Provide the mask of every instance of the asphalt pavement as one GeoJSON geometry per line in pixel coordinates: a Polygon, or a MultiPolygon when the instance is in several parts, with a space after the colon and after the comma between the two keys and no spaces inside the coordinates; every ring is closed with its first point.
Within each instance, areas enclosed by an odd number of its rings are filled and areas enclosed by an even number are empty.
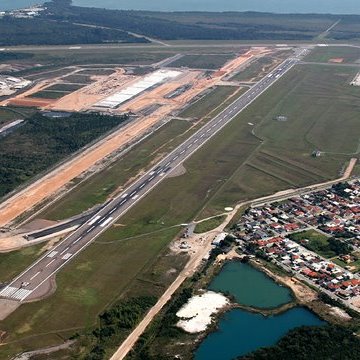
{"type": "Polygon", "coordinates": [[[49,291],[49,283],[51,278],[63,267],[92,242],[96,238],[161,182],[172,171],[181,164],[255,100],[265,91],[301,60],[306,50],[299,50],[294,56],[284,61],[274,70],[251,88],[189,138],[180,145],[144,175],[136,181],[117,197],[109,202],[75,231],[46,253],[17,277],[8,285],[0,291],[0,297],[16,300],[21,302],[33,300],[45,295],[44,291],[49,291]]]}

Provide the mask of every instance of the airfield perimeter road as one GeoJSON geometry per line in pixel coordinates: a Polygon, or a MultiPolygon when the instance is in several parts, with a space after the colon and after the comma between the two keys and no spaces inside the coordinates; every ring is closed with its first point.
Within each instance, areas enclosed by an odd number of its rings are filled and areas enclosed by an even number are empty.
{"type": "Polygon", "coordinates": [[[0,291],[0,297],[16,300],[22,302],[37,299],[45,295],[51,287],[51,279],[66,263],[70,261],[121,216],[156,186],[172,171],[189,157],[258,97],[300,61],[307,49],[302,49],[282,63],[274,70],[251,88],[245,93],[168,155],[155,166],[118,196],[101,208],[94,216],[75,231],[46,253],[4,288],[0,291]]]}

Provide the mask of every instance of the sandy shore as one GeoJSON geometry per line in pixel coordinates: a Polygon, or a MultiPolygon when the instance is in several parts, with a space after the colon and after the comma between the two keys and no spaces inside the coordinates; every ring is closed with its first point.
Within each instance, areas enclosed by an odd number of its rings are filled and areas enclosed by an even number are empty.
{"type": "Polygon", "coordinates": [[[205,331],[212,321],[212,315],[216,313],[231,302],[223,295],[212,291],[208,291],[201,295],[194,296],[178,311],[176,315],[181,319],[176,325],[181,328],[185,331],[189,333],[196,333],[200,332],[205,331]]]}

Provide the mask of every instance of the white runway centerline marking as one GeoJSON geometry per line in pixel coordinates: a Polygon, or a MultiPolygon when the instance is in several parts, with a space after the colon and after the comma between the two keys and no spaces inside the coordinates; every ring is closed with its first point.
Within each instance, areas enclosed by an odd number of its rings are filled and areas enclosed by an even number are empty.
{"type": "Polygon", "coordinates": [[[45,267],[47,267],[51,265],[56,259],[54,259],[50,261],[45,267]]]}
{"type": "Polygon", "coordinates": [[[40,271],[37,272],[37,273],[33,275],[30,279],[30,282],[32,280],[40,274],[40,271]]]}

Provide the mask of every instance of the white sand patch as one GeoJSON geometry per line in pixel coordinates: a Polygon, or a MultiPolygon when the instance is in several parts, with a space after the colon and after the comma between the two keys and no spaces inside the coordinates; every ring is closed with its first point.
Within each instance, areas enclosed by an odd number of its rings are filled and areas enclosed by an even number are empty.
{"type": "Polygon", "coordinates": [[[178,321],[177,326],[181,328],[185,331],[189,333],[196,333],[200,332],[205,331],[207,327],[211,324],[212,319],[212,315],[217,312],[226,305],[229,304],[229,300],[223,295],[212,291],[208,291],[204,293],[204,294],[192,297],[176,314],[181,320],[178,321]]]}

